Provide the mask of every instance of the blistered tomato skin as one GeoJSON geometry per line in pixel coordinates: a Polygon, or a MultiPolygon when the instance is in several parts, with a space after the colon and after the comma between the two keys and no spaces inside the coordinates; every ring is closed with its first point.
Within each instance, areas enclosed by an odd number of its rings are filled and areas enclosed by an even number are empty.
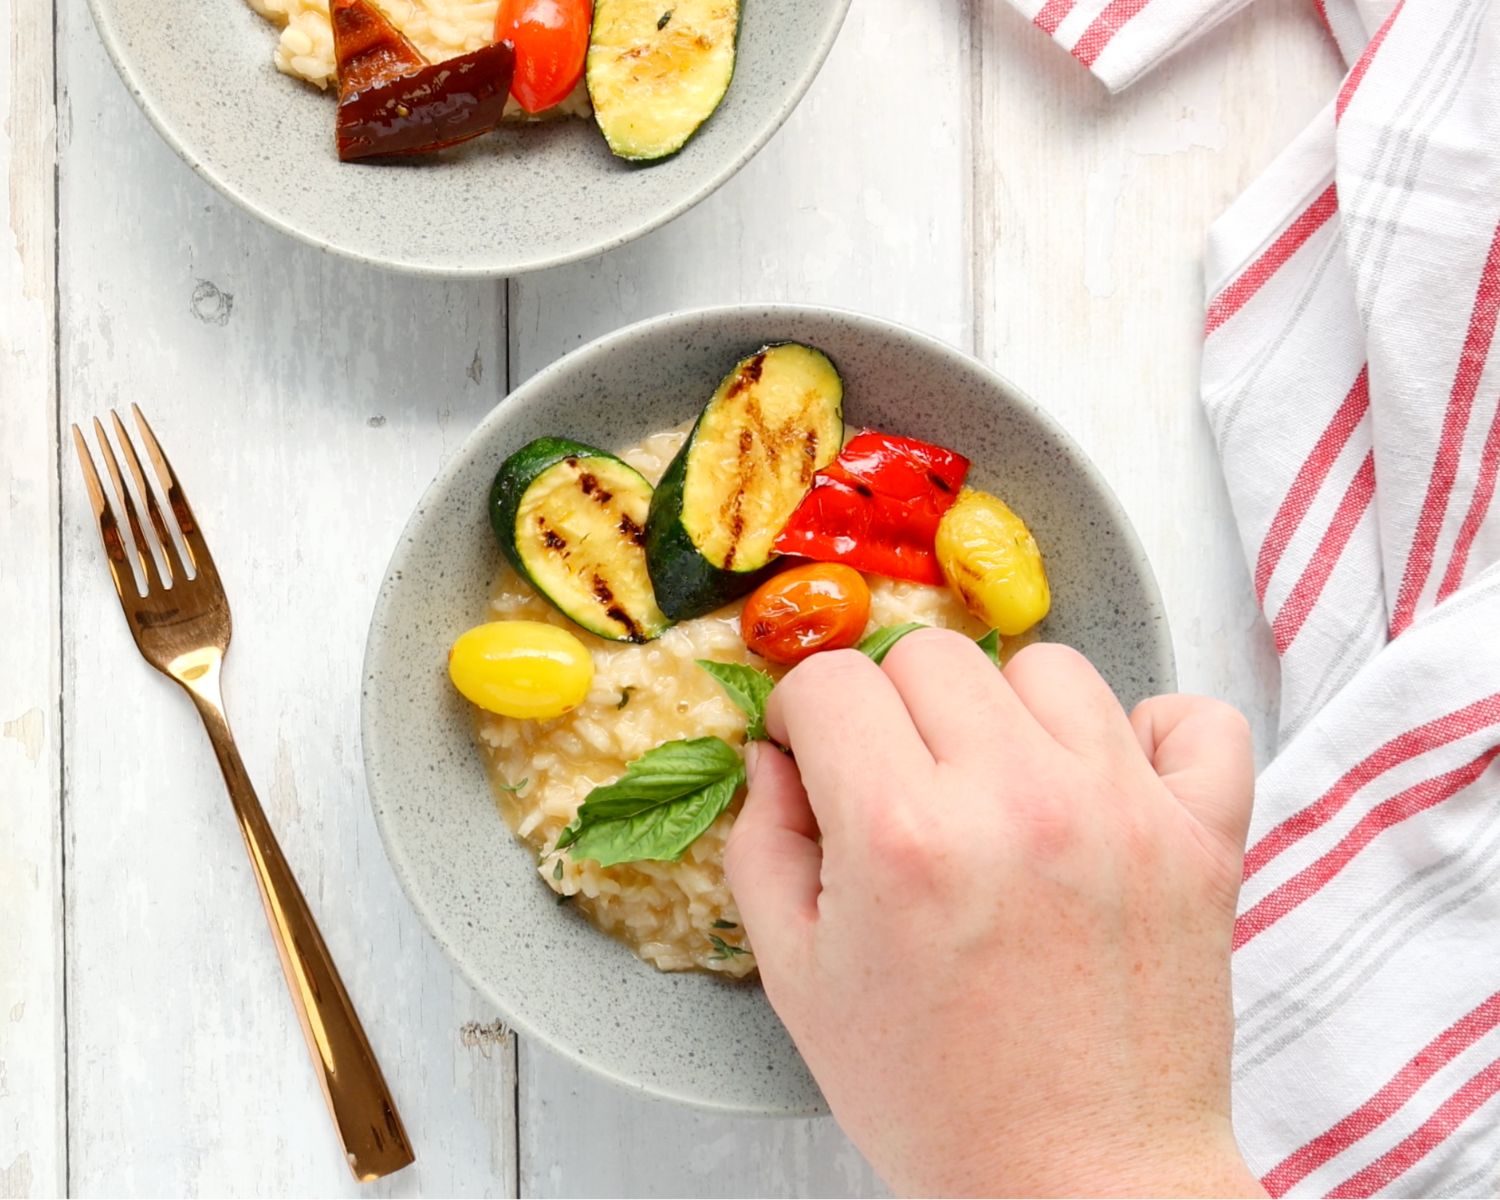
{"type": "Polygon", "coordinates": [[[512,94],[528,113],[537,114],[564,101],[583,76],[592,17],[592,0],[501,0],[497,13],[495,32],[496,42],[513,45],[516,58],[515,72],[510,87],[512,94]]]}
{"type": "Polygon", "coordinates": [[[449,677],[458,691],[474,704],[497,715],[521,719],[544,720],[558,717],[577,707],[587,696],[595,673],[589,651],[575,635],[557,626],[534,621],[498,621],[472,628],[457,639],[449,652],[449,677]]]}
{"type": "Polygon", "coordinates": [[[869,621],[870,591],[859,571],[840,564],[815,563],[783,571],[762,584],[748,599],[741,615],[741,632],[748,648],[769,661],[791,666],[819,651],[852,647],[859,642],[869,621]]]}
{"type": "Polygon", "coordinates": [[[1019,635],[1043,619],[1050,608],[1050,590],[1040,550],[1025,523],[997,497],[966,487],[939,523],[935,540],[936,555],[945,578],[975,615],[1005,636],[1019,635]]]}

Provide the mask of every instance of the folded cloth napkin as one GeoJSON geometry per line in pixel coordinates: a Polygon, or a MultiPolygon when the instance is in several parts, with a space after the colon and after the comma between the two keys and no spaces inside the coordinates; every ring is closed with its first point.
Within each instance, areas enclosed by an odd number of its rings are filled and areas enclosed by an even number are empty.
{"type": "MultiPolygon", "coordinates": [[[[1235,1115],[1245,1155],[1272,1195],[1491,1195],[1500,1193],[1500,762],[1500,506],[1494,503],[1500,439],[1500,0],[1313,0],[1350,67],[1330,105],[1215,225],[1209,236],[1202,390],[1258,597],[1282,661],[1280,751],[1260,778],[1235,941],[1235,1115]]],[[[1013,0],[1111,88],[1118,88],[1244,2],[1240,0],[1013,0]]]]}

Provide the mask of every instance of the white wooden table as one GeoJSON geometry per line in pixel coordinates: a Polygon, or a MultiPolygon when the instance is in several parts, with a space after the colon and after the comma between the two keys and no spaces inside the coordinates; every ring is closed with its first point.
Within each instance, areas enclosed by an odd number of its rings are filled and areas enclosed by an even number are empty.
{"type": "Polygon", "coordinates": [[[234,601],[237,629],[227,688],[243,752],[387,1069],[419,1154],[416,1166],[368,1190],[391,1195],[873,1194],[881,1185],[830,1121],[733,1121],[629,1097],[513,1037],[445,961],[398,889],[371,821],[360,770],[357,699],[365,623],[399,526],[440,463],[507,390],[570,348],[623,324],[673,308],[742,300],[826,301],[907,322],[975,352],[1046,404],[1103,468],[1153,556],[1172,620],[1183,688],[1227,696],[1249,709],[1265,748],[1276,680],[1195,390],[1202,303],[1198,264],[1206,225],[1331,95],[1340,67],[1308,0],[1261,0],[1125,95],[1113,99],[999,0],[858,0],[826,68],[786,128],[734,181],[674,225],[595,261],[509,282],[440,284],[371,271],[322,255],[255,223],[192,174],[158,138],[118,83],[80,1],[0,0],[0,164],[0,528],[0,1195],[351,1193],[281,979],[209,747],[185,698],[137,658],[111,593],[66,436],[68,424],[138,400],[147,409],[183,474],[234,601]]]}

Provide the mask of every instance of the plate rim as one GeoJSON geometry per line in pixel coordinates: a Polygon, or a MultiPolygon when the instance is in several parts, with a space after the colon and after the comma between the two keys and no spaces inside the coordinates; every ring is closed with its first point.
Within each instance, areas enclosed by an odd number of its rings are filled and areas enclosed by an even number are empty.
{"type": "Polygon", "coordinates": [[[561,254],[529,259],[522,257],[514,263],[481,265],[431,263],[412,258],[377,257],[338,244],[298,227],[247,197],[185,140],[147,93],[133,67],[125,44],[105,12],[114,0],[87,0],[90,17],[121,82],[162,140],[199,176],[243,211],[294,240],[347,261],[415,277],[458,280],[509,279],[594,258],[637,239],[675,220],[724,185],[760,152],[785,123],[819,74],[846,20],[852,0],[829,0],[836,8],[814,47],[814,52],[771,117],[739,152],[676,201],[625,230],[561,254]]]}
{"type": "Polygon", "coordinates": [[[439,944],[452,967],[497,1011],[509,1028],[589,1073],[629,1092],[715,1114],[761,1117],[803,1117],[827,1114],[826,1104],[806,1106],[720,1102],[701,1094],[625,1076],[551,1036],[526,1019],[516,1019],[509,1006],[445,933],[415,882],[410,863],[385,814],[372,771],[372,687],[379,630],[393,589],[399,585],[406,545],[411,541],[413,525],[422,517],[434,492],[462,468],[475,444],[518,398],[525,405],[533,394],[545,394],[554,378],[577,368],[579,361],[607,355],[616,345],[650,331],[703,319],[756,315],[769,322],[810,317],[844,320],[875,336],[902,339],[995,379],[1010,397],[1053,438],[1117,519],[1126,553],[1142,572],[1142,583],[1160,629],[1156,674],[1166,692],[1178,687],[1175,647],[1166,607],[1154,569],[1123,504],[1079,441],[1047,410],[1003,374],[953,344],[903,323],[855,310],[820,304],[742,302],[677,309],[622,326],[564,353],[513,389],[492,407],[443,462],[403,524],[381,578],[367,630],[361,665],[360,743],[366,793],[383,848],[394,875],[429,935],[439,944]]]}

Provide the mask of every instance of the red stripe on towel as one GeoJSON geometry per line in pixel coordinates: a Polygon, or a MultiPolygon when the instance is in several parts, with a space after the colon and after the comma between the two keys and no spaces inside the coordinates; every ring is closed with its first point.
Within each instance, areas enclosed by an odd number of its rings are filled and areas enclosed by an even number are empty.
{"type": "Polygon", "coordinates": [[[1492,501],[1497,481],[1497,471],[1500,467],[1500,401],[1497,407],[1481,453],[1480,465],[1470,506],[1459,531],[1450,561],[1435,598],[1440,602],[1455,591],[1462,582],[1471,548],[1492,501]]]}
{"type": "Polygon", "coordinates": [[[1330,184],[1244,272],[1219,293],[1208,308],[1205,326],[1205,336],[1210,335],[1243,307],[1249,300],[1301,246],[1337,212],[1337,195],[1335,185],[1330,184]]]}
{"type": "Polygon", "coordinates": [[[1149,4],[1151,0],[1111,0],[1085,30],[1071,51],[1074,57],[1085,66],[1092,67],[1100,55],[1120,28],[1149,4]]]}
{"type": "Polygon", "coordinates": [[[1390,1151],[1328,1193],[1331,1198],[1371,1196],[1397,1179],[1456,1131],[1468,1118],[1500,1091],[1500,1060],[1496,1060],[1476,1074],[1436,1110],[1432,1117],[1390,1151]]]}
{"type": "Polygon", "coordinates": [[[1374,456],[1371,449],[1353,477],[1312,557],[1273,622],[1273,636],[1278,654],[1284,655],[1300,631],[1312,611],[1356,528],[1373,501],[1375,487],[1374,456]]]}
{"type": "Polygon", "coordinates": [[[1336,103],[1336,121],[1341,119],[1351,99],[1361,83],[1387,35],[1391,26],[1404,5],[1405,0],[1399,0],[1388,17],[1376,32],[1355,64],[1346,77],[1340,89],[1336,103]]]}
{"type": "Polygon", "coordinates": [[[1369,407],[1368,366],[1362,367],[1353,385],[1304,462],[1274,517],[1258,556],[1254,583],[1258,602],[1263,604],[1269,582],[1286,548],[1314,500],[1329,472],[1369,407]]]}
{"type": "Polygon", "coordinates": [[[1382,832],[1443,802],[1472,784],[1500,753],[1500,745],[1487,750],[1463,766],[1417,784],[1378,804],[1367,813],[1334,848],[1275,889],[1240,916],[1235,923],[1232,948],[1237,950],[1293,911],[1333,879],[1382,832]]]}
{"type": "Polygon", "coordinates": [[[1431,474],[1391,620],[1391,637],[1399,636],[1413,621],[1417,603],[1429,577],[1441,530],[1458,471],[1465,436],[1474,401],[1500,315],[1500,225],[1497,225],[1477,287],[1468,329],[1459,358],[1431,474]]]}
{"type": "Polygon", "coordinates": [[[1459,740],[1491,725],[1500,724],[1500,691],[1404,732],[1386,742],[1350,769],[1318,800],[1275,826],[1246,852],[1243,877],[1249,879],[1277,856],[1331,819],[1367,784],[1392,769],[1424,753],[1459,740]]]}
{"type": "Polygon", "coordinates": [[[1447,1028],[1404,1065],[1393,1078],[1363,1105],[1285,1159],[1262,1178],[1262,1185],[1274,1196],[1281,1196],[1308,1175],[1367,1135],[1397,1112],[1441,1068],[1482,1037],[1500,1024],[1500,991],[1447,1028]]]}
{"type": "Polygon", "coordinates": [[[1075,0],[1048,0],[1034,18],[1034,24],[1049,35],[1055,34],[1058,27],[1074,6],[1075,0]]]}

